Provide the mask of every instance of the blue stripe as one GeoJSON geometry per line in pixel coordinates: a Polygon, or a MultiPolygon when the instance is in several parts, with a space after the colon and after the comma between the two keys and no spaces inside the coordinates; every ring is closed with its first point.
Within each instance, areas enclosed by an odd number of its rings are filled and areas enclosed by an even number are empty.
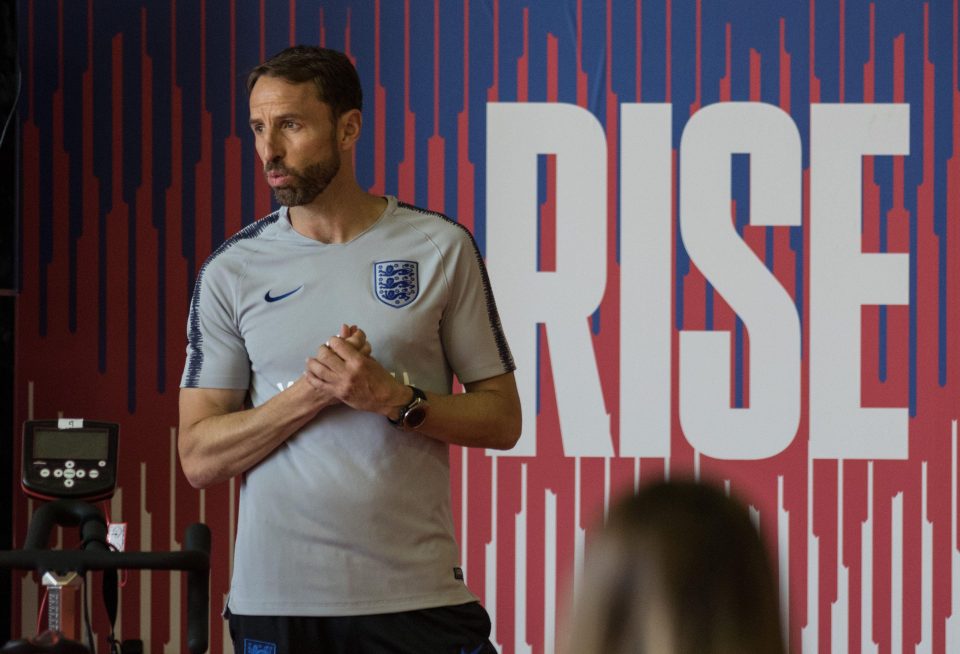
{"type": "Polygon", "coordinates": [[[514,371],[516,367],[503,331],[484,260],[471,231],[461,224],[442,214],[417,207],[398,201],[398,207],[441,219],[459,228],[469,237],[481,274],[484,294],[489,323],[497,346],[499,357],[506,372],[514,371]]]}
{"type": "Polygon", "coordinates": [[[244,228],[232,237],[221,244],[206,260],[198,273],[191,302],[188,321],[188,334],[189,352],[186,367],[187,371],[184,382],[184,387],[197,387],[202,369],[204,357],[203,352],[203,336],[200,326],[199,308],[202,292],[203,280],[208,266],[219,256],[241,241],[259,237],[265,229],[276,222],[281,215],[278,211],[244,228]]]}

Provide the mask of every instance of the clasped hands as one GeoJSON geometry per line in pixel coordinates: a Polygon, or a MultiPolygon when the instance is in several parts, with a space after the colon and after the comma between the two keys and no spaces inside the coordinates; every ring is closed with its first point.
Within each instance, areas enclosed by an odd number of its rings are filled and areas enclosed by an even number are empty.
{"type": "Polygon", "coordinates": [[[316,391],[329,398],[327,406],[340,402],[358,410],[368,411],[387,415],[394,407],[403,405],[408,399],[409,391],[372,356],[372,347],[362,329],[354,325],[343,324],[338,333],[318,348],[316,355],[307,359],[304,373],[306,380],[316,391]]]}

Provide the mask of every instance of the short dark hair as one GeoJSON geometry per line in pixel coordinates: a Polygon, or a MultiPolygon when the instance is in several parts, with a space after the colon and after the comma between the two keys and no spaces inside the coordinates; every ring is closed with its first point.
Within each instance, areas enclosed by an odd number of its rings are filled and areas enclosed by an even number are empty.
{"type": "Polygon", "coordinates": [[[358,74],[350,59],[343,53],[336,50],[314,46],[297,45],[282,50],[251,70],[247,79],[248,94],[261,76],[277,77],[296,84],[312,81],[317,89],[319,99],[331,107],[334,120],[344,113],[353,109],[362,110],[362,90],[358,74]]]}

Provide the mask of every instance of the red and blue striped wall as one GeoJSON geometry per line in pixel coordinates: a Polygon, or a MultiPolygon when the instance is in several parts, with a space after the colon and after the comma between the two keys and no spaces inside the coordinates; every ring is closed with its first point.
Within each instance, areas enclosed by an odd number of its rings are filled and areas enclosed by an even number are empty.
{"type": "MultiPolygon", "coordinates": [[[[266,56],[296,42],[344,49],[355,61],[365,88],[365,125],[356,160],[361,186],[448,214],[472,229],[487,258],[496,262],[488,213],[487,112],[489,103],[567,103],[591,114],[602,125],[607,147],[606,288],[587,323],[604,405],[591,408],[610,417],[611,456],[566,456],[557,402],[581,381],[555,375],[549,328],[537,327],[536,351],[514,353],[536,375],[536,393],[524,397],[537,444],[526,456],[498,456],[452,449],[452,488],[468,583],[493,614],[495,641],[504,653],[552,653],[575,572],[597,521],[615,495],[648,479],[691,473],[716,480],[748,500],[777,562],[792,652],[948,652],[960,642],[960,552],[957,541],[957,416],[960,405],[960,102],[957,0],[756,2],[703,0],[516,2],[509,0],[270,0],[22,0],[17,11],[21,21],[22,281],[16,324],[16,420],[62,416],[121,422],[121,488],[108,507],[113,520],[129,523],[128,548],[175,549],[186,525],[201,518],[214,530],[211,652],[230,651],[218,613],[227,589],[237,484],[196,492],[182,478],[176,459],[177,394],[184,353],[187,304],[196,270],[214,246],[273,207],[246,124],[245,72],[266,56]],[[750,331],[687,253],[679,225],[679,151],[691,115],[710,104],[733,101],[771,104],[790,117],[801,139],[803,224],[777,227],[750,226],[750,160],[732,156],[731,211],[732,226],[789,295],[801,325],[800,417],[796,436],[780,454],[757,460],[720,460],[695,450],[680,421],[679,343],[681,333],[704,330],[730,333],[730,407],[750,409],[750,331]],[[860,354],[861,405],[901,409],[909,415],[908,458],[815,458],[810,451],[810,240],[811,104],[895,103],[909,105],[909,154],[863,159],[861,246],[866,253],[909,253],[909,304],[863,306],[860,354]],[[630,104],[670,104],[671,179],[671,306],[650,308],[670,315],[670,456],[621,455],[621,348],[638,330],[621,319],[621,297],[636,281],[619,273],[633,243],[621,240],[622,217],[644,208],[621,206],[621,109],[630,104]]],[[[130,572],[121,593],[121,634],[144,639],[153,652],[181,648],[185,631],[180,607],[184,584],[163,574],[130,572]]],[[[558,257],[557,157],[546,151],[537,160],[537,271],[547,274],[572,265],[558,257]]],[[[32,633],[41,598],[27,575],[16,584],[14,632],[32,633]]],[[[23,536],[32,504],[15,500],[14,538],[23,536]]],[[[94,625],[102,634],[106,622],[98,605],[94,625]]]]}

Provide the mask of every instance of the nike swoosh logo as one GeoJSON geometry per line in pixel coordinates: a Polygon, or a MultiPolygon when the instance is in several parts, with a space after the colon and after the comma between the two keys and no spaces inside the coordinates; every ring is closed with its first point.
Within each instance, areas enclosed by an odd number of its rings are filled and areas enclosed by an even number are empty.
{"type": "Polygon", "coordinates": [[[295,289],[285,293],[275,296],[271,296],[270,291],[267,291],[264,296],[264,300],[268,302],[275,302],[286,298],[294,294],[303,288],[303,284],[295,289]]]}

